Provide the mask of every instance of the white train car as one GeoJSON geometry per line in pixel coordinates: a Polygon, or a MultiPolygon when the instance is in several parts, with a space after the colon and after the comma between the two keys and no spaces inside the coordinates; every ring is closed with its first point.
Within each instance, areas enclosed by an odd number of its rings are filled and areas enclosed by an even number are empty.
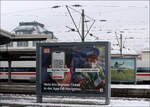
{"type": "Polygon", "coordinates": [[[138,59],[137,62],[137,67],[136,80],[137,82],[141,82],[148,81],[150,85],[150,49],[146,49],[148,50],[143,50],[141,55],[141,59],[138,59]]]}
{"type": "MultiPolygon", "coordinates": [[[[12,62],[11,75],[11,79],[14,80],[26,80],[34,82],[36,81],[36,61],[14,61],[12,62]]],[[[139,82],[143,82],[147,81],[150,82],[150,67],[137,67],[136,78],[136,80],[137,84],[139,82]]],[[[1,80],[6,79],[8,79],[8,62],[4,61],[0,63],[0,78],[1,80]]]]}
{"type": "Polygon", "coordinates": [[[147,67],[138,67],[137,69],[136,78],[137,83],[138,82],[142,82],[149,81],[150,83],[150,67],[145,68],[147,67]]]}
{"type": "MultiPolygon", "coordinates": [[[[22,80],[35,81],[36,79],[36,72],[35,63],[37,62],[33,61],[12,61],[11,74],[11,79],[14,80],[22,80]]],[[[0,78],[1,80],[8,79],[8,62],[4,61],[2,61],[0,65],[0,78]]]]}

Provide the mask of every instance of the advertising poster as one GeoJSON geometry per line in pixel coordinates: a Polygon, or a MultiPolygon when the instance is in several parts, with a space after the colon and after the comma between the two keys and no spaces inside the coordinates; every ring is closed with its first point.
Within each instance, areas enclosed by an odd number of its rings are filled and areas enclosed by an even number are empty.
{"type": "Polygon", "coordinates": [[[59,93],[76,93],[81,94],[79,93],[90,94],[103,94],[105,91],[105,81],[106,83],[105,67],[106,59],[105,54],[106,56],[105,46],[100,46],[96,45],[97,46],[58,46],[42,47],[41,53],[42,58],[41,62],[42,86],[42,92],[59,93]]]}
{"type": "Polygon", "coordinates": [[[135,80],[135,64],[136,66],[135,62],[135,58],[111,58],[111,78],[112,82],[118,82],[116,81],[121,82],[134,82],[135,80]]]}

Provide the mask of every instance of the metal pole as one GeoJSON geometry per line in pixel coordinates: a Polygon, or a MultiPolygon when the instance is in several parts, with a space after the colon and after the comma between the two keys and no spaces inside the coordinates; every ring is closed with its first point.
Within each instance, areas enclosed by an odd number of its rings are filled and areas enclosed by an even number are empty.
{"type": "Polygon", "coordinates": [[[42,96],[43,98],[41,91],[42,89],[41,84],[42,84],[41,81],[41,76],[42,78],[41,74],[42,76],[41,71],[41,55],[42,57],[41,53],[42,54],[41,50],[42,50],[40,46],[38,45],[40,44],[36,44],[36,61],[37,59],[36,63],[37,67],[36,68],[36,93],[37,101],[36,99],[37,103],[42,103],[42,96]],[[40,65],[40,66],[39,67],[39,65],[40,65]]]}
{"type": "Polygon", "coordinates": [[[120,55],[122,58],[122,34],[120,34],[120,55]]]}
{"type": "Polygon", "coordinates": [[[85,38],[84,35],[84,19],[85,15],[84,14],[84,10],[82,8],[82,15],[81,13],[82,19],[82,41],[83,43],[85,38]]]}
{"type": "Polygon", "coordinates": [[[8,83],[11,83],[11,60],[8,60],[8,83]]]}
{"type": "Polygon", "coordinates": [[[115,34],[119,47],[120,45],[117,34],[115,31],[115,34]]]}
{"type": "Polygon", "coordinates": [[[105,100],[105,104],[108,105],[110,104],[110,98],[106,96],[105,100]]]}
{"type": "Polygon", "coordinates": [[[37,103],[42,103],[42,95],[37,95],[37,103]]]}

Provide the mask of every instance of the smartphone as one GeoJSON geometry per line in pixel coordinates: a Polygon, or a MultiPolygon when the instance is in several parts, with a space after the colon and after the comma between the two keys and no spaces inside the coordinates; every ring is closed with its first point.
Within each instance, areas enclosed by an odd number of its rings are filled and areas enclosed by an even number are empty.
{"type": "Polygon", "coordinates": [[[55,51],[57,52],[52,52],[52,68],[57,68],[55,69],[57,70],[52,73],[53,79],[64,79],[64,72],[61,71],[60,68],[64,68],[65,64],[65,52],[61,51],[55,51]]]}

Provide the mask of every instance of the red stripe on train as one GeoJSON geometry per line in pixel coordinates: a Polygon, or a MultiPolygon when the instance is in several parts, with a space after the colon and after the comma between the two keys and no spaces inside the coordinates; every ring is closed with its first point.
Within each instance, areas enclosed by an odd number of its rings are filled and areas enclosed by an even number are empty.
{"type": "MultiPolygon", "coordinates": [[[[11,75],[36,75],[36,73],[11,73],[11,75]]],[[[0,73],[0,75],[8,75],[8,73],[0,73]]]]}
{"type": "MultiPolygon", "coordinates": [[[[11,73],[11,75],[36,75],[36,73],[11,73]]],[[[150,74],[136,74],[136,76],[150,76],[150,74]]],[[[0,73],[0,75],[8,75],[8,73],[0,73]]],[[[58,78],[63,78],[61,77],[55,77],[58,78]]]]}
{"type": "Polygon", "coordinates": [[[150,74],[136,74],[136,76],[150,76],[150,74]]]}
{"type": "Polygon", "coordinates": [[[53,79],[57,79],[64,78],[62,76],[53,76],[53,79]]]}

